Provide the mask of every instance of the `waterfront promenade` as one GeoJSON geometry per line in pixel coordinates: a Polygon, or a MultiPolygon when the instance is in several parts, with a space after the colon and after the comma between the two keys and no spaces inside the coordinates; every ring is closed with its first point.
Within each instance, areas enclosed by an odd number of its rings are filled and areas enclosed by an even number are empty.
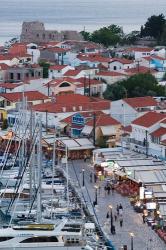
{"type": "Polygon", "coordinates": [[[83,192],[88,208],[93,212],[92,205],[96,198],[94,185],[95,186],[96,184],[101,187],[97,189],[97,201],[98,205],[94,208],[99,221],[100,225],[109,239],[111,240],[116,250],[120,250],[123,245],[127,245],[128,249],[129,250],[131,249],[131,238],[130,233],[134,233],[134,250],[166,250],[166,245],[148,225],[143,223],[141,215],[136,213],[133,209],[129,202],[128,198],[122,196],[115,191],[113,193],[107,194],[104,189],[105,181],[94,183],[94,178],[91,184],[90,178],[90,174],[93,170],[88,162],[84,162],[81,160],[69,162],[69,175],[72,182],[77,186],[78,192],[83,192]],[[119,219],[113,221],[116,230],[116,234],[112,235],[110,231],[110,218],[106,218],[107,212],[109,212],[109,205],[112,205],[113,219],[116,212],[116,206],[121,203],[123,207],[123,225],[124,226],[120,227],[119,219]],[[85,186],[83,188],[83,172],[82,174],[84,168],[84,182],[85,186]]]}

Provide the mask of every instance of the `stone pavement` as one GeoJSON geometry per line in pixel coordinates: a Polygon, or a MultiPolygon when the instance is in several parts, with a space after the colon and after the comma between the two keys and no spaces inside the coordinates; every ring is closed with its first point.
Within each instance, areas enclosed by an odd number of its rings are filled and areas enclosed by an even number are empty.
{"type": "MultiPolygon", "coordinates": [[[[81,186],[83,178],[82,173],[82,169],[85,169],[84,173],[85,179],[85,187],[81,187],[83,193],[88,206],[93,212],[92,204],[95,199],[95,190],[94,185],[96,184],[101,186],[100,192],[98,189],[98,204],[95,209],[100,225],[103,229],[107,236],[112,242],[116,250],[119,250],[123,245],[127,245],[129,250],[131,250],[131,243],[130,232],[134,233],[134,250],[166,250],[166,245],[157,235],[147,224],[143,224],[141,215],[136,213],[133,209],[129,202],[128,198],[122,196],[115,191],[114,190],[114,194],[105,194],[104,187],[104,182],[92,183],[90,181],[90,173],[93,172],[93,168],[90,167],[90,164],[84,162],[82,160],[76,161],[69,162],[69,173],[70,179],[76,183],[78,181],[81,186]],[[116,212],[116,207],[120,202],[123,207],[123,227],[120,227],[119,220],[113,222],[115,226],[116,230],[116,234],[112,235],[110,232],[110,218],[106,218],[107,213],[109,210],[109,205],[113,206],[113,216],[116,212]]],[[[80,189],[78,183],[78,189],[80,189]]]]}

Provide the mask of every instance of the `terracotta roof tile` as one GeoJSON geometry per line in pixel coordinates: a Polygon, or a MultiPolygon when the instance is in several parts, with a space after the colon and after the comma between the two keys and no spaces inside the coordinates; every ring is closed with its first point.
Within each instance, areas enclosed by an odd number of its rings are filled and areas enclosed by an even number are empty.
{"type": "Polygon", "coordinates": [[[61,70],[68,66],[69,65],[51,65],[49,68],[49,70],[61,70]]]}
{"type": "Polygon", "coordinates": [[[0,63],[0,70],[6,70],[10,67],[8,65],[4,63],[0,63]]]}
{"type": "Polygon", "coordinates": [[[117,61],[123,64],[131,64],[135,61],[132,60],[130,60],[123,58],[111,58],[110,63],[116,61],[117,61]]]}
{"type": "Polygon", "coordinates": [[[127,75],[134,75],[140,73],[148,73],[155,74],[157,71],[153,69],[151,69],[148,67],[142,66],[137,67],[128,69],[126,69],[124,70],[127,75]]]}
{"type": "Polygon", "coordinates": [[[123,76],[127,76],[125,74],[120,72],[114,71],[99,71],[101,72],[97,72],[96,75],[103,76],[109,76],[114,77],[123,76]]]}
{"type": "Polygon", "coordinates": [[[110,101],[97,98],[94,98],[81,95],[77,94],[68,94],[66,95],[58,96],[57,95],[54,103],[50,103],[50,102],[42,104],[36,105],[34,106],[34,110],[38,111],[45,112],[46,110],[51,113],[66,112],[80,112],[80,106],[82,110],[82,111],[86,111],[107,110],[110,108],[110,101]]]}
{"type": "Polygon", "coordinates": [[[72,76],[70,77],[78,75],[82,70],[69,70],[63,75],[66,76],[70,76],[68,77],[72,76]]]}
{"type": "MultiPolygon", "coordinates": [[[[28,101],[43,100],[48,99],[48,97],[41,93],[37,91],[28,91],[24,93],[24,96],[28,98],[27,99],[28,101]]],[[[22,100],[23,96],[23,93],[21,92],[15,92],[13,93],[6,93],[0,94],[0,97],[2,97],[12,102],[14,102],[22,100]]]]}
{"type": "MultiPolygon", "coordinates": [[[[96,118],[96,126],[107,126],[120,125],[120,122],[116,120],[109,115],[104,114],[102,115],[101,115],[97,117],[96,118]]],[[[88,124],[85,125],[92,126],[93,126],[93,120],[92,120],[86,123],[88,124]]]]}
{"type": "Polygon", "coordinates": [[[163,114],[155,112],[147,112],[147,113],[140,117],[136,119],[132,122],[132,124],[142,126],[148,128],[155,124],[160,122],[164,119],[166,118],[166,114],[163,114]]]}
{"type": "Polygon", "coordinates": [[[150,96],[146,96],[144,97],[127,98],[124,98],[123,101],[127,103],[129,105],[134,108],[145,107],[153,106],[157,106],[157,101],[153,98],[150,96]]]}
{"type": "Polygon", "coordinates": [[[166,128],[160,127],[160,128],[156,130],[151,133],[151,136],[157,137],[161,137],[162,135],[166,135],[166,128]]]}

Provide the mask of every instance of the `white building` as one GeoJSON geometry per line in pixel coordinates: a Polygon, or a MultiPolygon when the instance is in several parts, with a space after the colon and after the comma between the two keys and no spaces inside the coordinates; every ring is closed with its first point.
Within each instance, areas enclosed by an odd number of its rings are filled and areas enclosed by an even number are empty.
{"type": "Polygon", "coordinates": [[[141,153],[145,153],[149,155],[166,159],[166,148],[161,142],[166,140],[166,114],[163,114],[155,112],[147,112],[147,113],[140,117],[136,119],[131,123],[132,131],[130,135],[130,145],[131,149],[141,153]]]}
{"type": "Polygon", "coordinates": [[[152,97],[148,96],[144,97],[128,98],[120,99],[122,100],[112,101],[111,104],[111,108],[110,110],[111,116],[117,120],[125,126],[126,126],[130,125],[132,121],[146,112],[149,111],[155,110],[157,106],[157,102],[152,97]]]}

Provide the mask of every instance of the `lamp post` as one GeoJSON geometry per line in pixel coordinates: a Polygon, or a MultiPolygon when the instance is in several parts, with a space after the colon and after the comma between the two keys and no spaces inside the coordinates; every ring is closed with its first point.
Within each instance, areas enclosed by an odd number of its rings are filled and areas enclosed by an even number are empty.
{"type": "Polygon", "coordinates": [[[95,186],[95,205],[98,205],[98,198],[97,194],[98,186],[95,186]]]}
{"type": "Polygon", "coordinates": [[[130,233],[131,241],[131,250],[134,250],[134,243],[133,239],[134,237],[134,233],[130,233]]]}
{"type": "Polygon", "coordinates": [[[113,223],[113,218],[112,211],[112,207],[113,206],[109,205],[110,213],[110,223],[111,227],[110,230],[111,228],[111,233],[113,233],[114,226],[113,223]]]}
{"type": "Polygon", "coordinates": [[[82,172],[82,185],[84,188],[85,184],[84,175],[85,169],[83,167],[82,172]]]}

